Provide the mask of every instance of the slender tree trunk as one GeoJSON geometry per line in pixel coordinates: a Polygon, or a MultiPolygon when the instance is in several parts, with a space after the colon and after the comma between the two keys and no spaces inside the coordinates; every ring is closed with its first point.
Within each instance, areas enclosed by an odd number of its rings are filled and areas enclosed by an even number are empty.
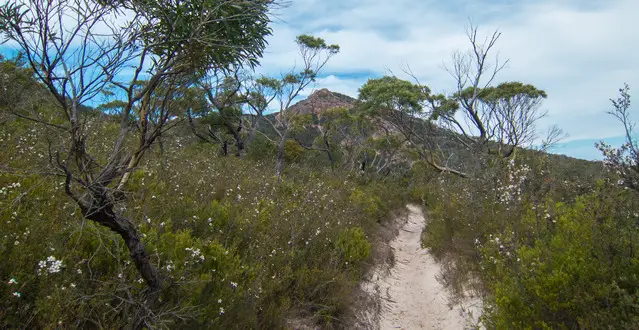
{"type": "Polygon", "coordinates": [[[222,150],[223,156],[227,156],[228,154],[228,141],[224,140],[222,144],[222,150]]]}
{"type": "Polygon", "coordinates": [[[228,132],[233,136],[237,150],[235,155],[241,158],[244,152],[244,142],[241,136],[240,131],[242,127],[237,128],[233,127],[230,123],[225,124],[226,127],[228,132]]]}
{"type": "Polygon", "coordinates": [[[249,134],[247,138],[244,143],[245,146],[249,145],[254,139],[256,137],[258,128],[256,127],[252,129],[251,129],[249,134]]]}
{"type": "Polygon", "coordinates": [[[288,134],[288,130],[283,133],[282,135],[278,145],[278,149],[276,162],[275,173],[278,178],[280,178],[284,167],[284,158],[285,146],[288,134]]]}
{"type": "Polygon", "coordinates": [[[115,213],[113,203],[102,193],[93,194],[87,193],[84,199],[78,202],[85,218],[94,221],[118,234],[124,241],[129,251],[130,256],[140,274],[152,292],[156,292],[160,290],[161,286],[161,282],[159,274],[156,267],[150,261],[149,256],[144,247],[139,234],[133,223],[128,219],[115,213]]]}
{"type": "Polygon", "coordinates": [[[123,175],[117,187],[118,190],[121,190],[128,181],[134,168],[136,167],[140,160],[142,155],[137,153],[135,153],[131,158],[127,166],[126,172],[123,175]]]}
{"type": "Polygon", "coordinates": [[[236,156],[242,158],[244,154],[245,145],[241,138],[237,138],[239,139],[236,139],[236,149],[237,147],[236,156]]]}
{"type": "Polygon", "coordinates": [[[335,161],[331,151],[330,144],[326,135],[324,135],[324,143],[326,148],[326,152],[331,164],[331,168],[334,172],[335,168],[335,161]]]}

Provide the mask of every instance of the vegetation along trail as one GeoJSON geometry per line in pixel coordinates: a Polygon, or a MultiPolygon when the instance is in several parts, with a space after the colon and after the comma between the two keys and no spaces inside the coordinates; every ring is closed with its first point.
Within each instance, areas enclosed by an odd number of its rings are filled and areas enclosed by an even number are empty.
{"type": "Polygon", "coordinates": [[[381,299],[381,309],[379,317],[379,328],[384,329],[463,329],[472,328],[472,316],[477,317],[480,313],[480,305],[478,301],[467,302],[463,305],[449,305],[448,300],[448,294],[442,284],[437,281],[436,277],[440,271],[440,267],[427,250],[421,247],[421,234],[425,223],[425,219],[420,208],[409,204],[409,213],[407,221],[401,228],[398,235],[391,243],[395,258],[395,263],[387,276],[374,276],[376,288],[381,299]]]}

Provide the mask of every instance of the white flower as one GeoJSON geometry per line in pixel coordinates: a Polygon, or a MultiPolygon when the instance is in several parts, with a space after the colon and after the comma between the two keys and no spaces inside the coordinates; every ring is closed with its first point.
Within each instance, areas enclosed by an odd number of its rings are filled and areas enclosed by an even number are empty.
{"type": "Polygon", "coordinates": [[[12,295],[19,298],[21,297],[21,293],[17,292],[13,292],[12,295]]]}
{"type": "Polygon", "coordinates": [[[223,307],[220,307],[219,310],[220,315],[223,315],[225,312],[223,307]]]}
{"type": "Polygon", "coordinates": [[[221,304],[222,303],[222,299],[218,299],[218,304],[221,304]]]}
{"type": "Polygon", "coordinates": [[[230,283],[233,288],[237,288],[238,284],[235,282],[230,282],[230,283]]]}
{"type": "Polygon", "coordinates": [[[205,261],[205,257],[202,254],[199,248],[185,248],[185,250],[191,252],[191,257],[195,259],[199,259],[199,261],[205,261]]]}
{"type": "Polygon", "coordinates": [[[13,278],[11,278],[8,282],[8,284],[18,284],[17,280],[16,280],[13,278]]]}
{"type": "Polygon", "coordinates": [[[56,273],[60,272],[62,267],[63,267],[63,263],[61,260],[57,260],[54,256],[49,256],[46,260],[40,261],[38,264],[38,274],[41,275],[45,274],[44,275],[56,273]]]}

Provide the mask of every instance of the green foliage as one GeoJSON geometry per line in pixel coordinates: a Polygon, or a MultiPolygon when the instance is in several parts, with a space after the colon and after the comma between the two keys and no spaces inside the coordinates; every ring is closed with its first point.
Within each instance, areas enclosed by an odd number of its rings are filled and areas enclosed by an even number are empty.
{"type": "MultiPolygon", "coordinates": [[[[371,245],[369,238],[375,235],[379,221],[389,215],[384,212],[403,205],[403,197],[385,188],[398,189],[399,183],[359,182],[341,174],[312,170],[301,161],[291,167],[280,185],[269,173],[273,165],[268,157],[259,160],[217,157],[214,146],[189,142],[180,136],[185,131],[177,131],[166,137],[162,150],[153,149],[147,162],[132,174],[127,186],[127,203],[118,205],[119,211],[134,222],[153,261],[169,284],[154,308],[167,313],[146,317],[150,326],[222,328],[281,328],[292,309],[300,309],[325,327],[336,327],[349,308],[351,295],[366,267],[371,245]],[[366,201],[374,201],[374,210],[369,209],[366,201]],[[361,202],[352,204],[353,193],[361,202]]],[[[121,238],[103,227],[83,219],[74,203],[65,196],[59,179],[47,176],[2,174],[0,180],[0,242],[0,277],[3,281],[0,292],[0,324],[19,328],[27,319],[33,327],[90,326],[97,324],[118,328],[130,326],[130,318],[143,312],[146,286],[128,256],[128,251],[121,238]],[[51,268],[53,261],[50,256],[63,263],[59,269],[51,268]]],[[[14,158],[14,166],[22,167],[38,154],[19,144],[31,141],[25,138],[3,158],[21,155],[17,150],[26,149],[23,158],[14,158]]],[[[33,123],[15,120],[5,134],[21,136],[33,128],[33,123]]],[[[113,124],[106,121],[96,123],[96,140],[113,124]]],[[[13,145],[15,141],[2,135],[1,147],[13,145]]]]}
{"type": "Polygon", "coordinates": [[[263,160],[272,159],[275,155],[277,151],[277,146],[273,142],[269,140],[265,137],[261,135],[257,135],[253,140],[247,147],[247,158],[254,160],[263,160]]]}
{"type": "Polygon", "coordinates": [[[441,260],[448,260],[441,280],[461,296],[473,290],[483,296],[484,310],[482,321],[487,328],[522,328],[634,328],[639,320],[637,284],[637,255],[635,246],[639,240],[635,211],[639,200],[634,194],[610,184],[615,178],[601,180],[597,188],[589,183],[591,177],[567,177],[555,168],[557,163],[551,157],[535,156],[505,163],[495,162],[483,178],[468,180],[445,178],[433,179],[426,176],[418,181],[414,189],[428,206],[430,220],[424,233],[423,243],[441,260]],[[431,190],[426,192],[419,186],[422,179],[431,190]],[[586,191],[582,196],[576,196],[580,191],[586,191]]]}
{"type": "Polygon", "coordinates": [[[383,212],[382,207],[382,202],[380,198],[374,195],[370,195],[361,190],[357,189],[351,193],[350,199],[357,205],[361,206],[364,211],[371,217],[375,217],[379,216],[379,213],[383,212]]]}
{"type": "Polygon", "coordinates": [[[143,18],[142,40],[147,44],[154,44],[153,52],[162,57],[173,56],[188,64],[195,70],[206,68],[210,62],[222,67],[238,63],[247,63],[251,66],[256,66],[266,44],[264,37],[271,34],[271,29],[267,26],[270,21],[268,14],[271,1],[221,1],[217,0],[195,1],[151,1],[129,0],[109,0],[106,1],[133,10],[143,18]]]}
{"type": "Polygon", "coordinates": [[[480,97],[485,101],[491,103],[501,100],[514,103],[519,99],[524,98],[533,99],[546,98],[547,96],[546,92],[538,89],[532,85],[519,82],[504,82],[495,87],[490,87],[483,89],[480,93],[480,97]]]}
{"type": "MultiPolygon", "coordinates": [[[[483,263],[494,297],[494,305],[487,316],[495,328],[511,327],[560,328],[633,328],[639,321],[639,288],[639,255],[635,252],[639,236],[636,224],[636,215],[629,212],[637,206],[628,203],[628,193],[621,194],[607,189],[601,189],[594,193],[581,197],[572,205],[556,204],[553,213],[535,240],[527,244],[516,237],[503,237],[501,243],[487,242],[482,249],[483,263]]],[[[531,224],[538,222],[536,212],[527,212],[522,221],[531,224]]]]}
{"type": "Polygon", "coordinates": [[[388,110],[393,110],[402,112],[409,116],[419,116],[425,113],[432,119],[436,119],[440,116],[454,113],[458,107],[457,103],[441,94],[432,94],[430,88],[391,76],[384,77],[375,79],[370,79],[359,89],[359,98],[363,103],[363,108],[369,112],[375,114],[385,114],[388,110]]]}
{"type": "Polygon", "coordinates": [[[337,242],[337,247],[344,257],[344,259],[351,263],[365,260],[370,254],[371,246],[363,230],[358,227],[354,227],[345,230],[339,234],[337,242]]]}
{"type": "Polygon", "coordinates": [[[284,157],[285,161],[290,163],[299,162],[303,156],[305,152],[304,148],[295,141],[290,139],[285,142],[284,153],[284,157]]]}
{"type": "Polygon", "coordinates": [[[366,106],[366,108],[375,109],[380,109],[378,108],[397,110],[409,109],[413,112],[421,112],[423,109],[423,102],[427,100],[430,90],[396,77],[385,76],[377,79],[369,79],[367,83],[359,89],[359,96],[366,106]]]}
{"type": "Polygon", "coordinates": [[[327,45],[325,41],[321,38],[303,34],[296,37],[296,43],[301,47],[316,50],[327,50],[333,54],[339,52],[340,48],[339,46],[334,44],[332,45],[327,45]]]}

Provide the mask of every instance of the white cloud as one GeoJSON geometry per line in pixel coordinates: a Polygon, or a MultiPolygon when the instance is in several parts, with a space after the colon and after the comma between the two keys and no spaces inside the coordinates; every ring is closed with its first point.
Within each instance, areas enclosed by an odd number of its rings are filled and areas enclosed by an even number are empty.
{"type": "Polygon", "coordinates": [[[512,4],[490,0],[472,1],[468,0],[442,1],[399,0],[393,2],[378,0],[365,1],[361,0],[342,1],[330,0],[297,0],[278,14],[284,22],[276,24],[263,62],[265,71],[272,72],[288,68],[296,58],[294,37],[302,32],[317,35],[341,46],[341,52],[328,63],[324,71],[332,75],[319,82],[318,88],[324,87],[356,97],[357,84],[365,83],[366,77],[350,78],[353,73],[370,72],[370,77],[381,76],[389,69],[400,74],[402,66],[409,65],[420,80],[436,91],[451,91],[453,81],[442,68],[443,61],[447,61],[453,51],[468,48],[464,29],[470,16],[480,27],[480,33],[489,33],[498,28],[503,34],[497,46],[501,58],[511,61],[498,80],[517,80],[535,85],[547,91],[549,96],[543,107],[549,110],[549,117],[542,122],[541,126],[557,123],[574,139],[600,138],[618,135],[619,126],[604,112],[610,108],[609,98],[616,96],[616,91],[625,82],[629,83],[634,95],[639,88],[639,34],[634,27],[639,4],[637,0],[585,1],[522,1],[512,4]]]}

